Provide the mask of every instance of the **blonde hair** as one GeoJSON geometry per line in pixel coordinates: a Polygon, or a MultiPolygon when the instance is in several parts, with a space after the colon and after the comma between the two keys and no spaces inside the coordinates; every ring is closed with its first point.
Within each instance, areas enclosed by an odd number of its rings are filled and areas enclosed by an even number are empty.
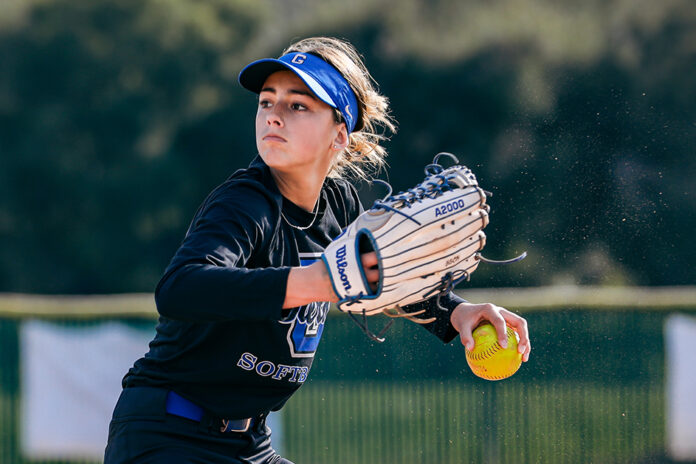
{"type": "Polygon", "coordinates": [[[340,177],[349,175],[362,179],[369,179],[385,166],[386,149],[379,144],[389,138],[387,131],[392,134],[396,132],[396,122],[389,113],[388,99],[379,94],[376,83],[363,63],[362,58],[353,45],[341,39],[326,37],[313,37],[300,40],[290,45],[282,54],[295,52],[310,53],[321,58],[337,69],[350,85],[358,101],[359,113],[354,131],[350,134],[349,145],[339,155],[329,173],[329,177],[340,177]]]}

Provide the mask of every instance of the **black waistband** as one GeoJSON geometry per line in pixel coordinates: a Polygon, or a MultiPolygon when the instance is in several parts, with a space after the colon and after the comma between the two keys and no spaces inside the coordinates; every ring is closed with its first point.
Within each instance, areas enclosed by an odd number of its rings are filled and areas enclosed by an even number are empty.
{"type": "Polygon", "coordinates": [[[263,423],[266,414],[248,418],[224,418],[213,415],[195,403],[170,390],[153,387],[131,387],[124,389],[114,411],[114,419],[125,419],[129,418],[136,419],[140,417],[173,415],[197,422],[206,428],[223,432],[245,432],[263,423]]]}
{"type": "MultiPolygon", "coordinates": [[[[205,410],[193,402],[179,395],[173,391],[167,391],[166,408],[167,413],[198,422],[199,422],[205,417],[205,410]]],[[[232,419],[227,419],[219,418],[220,432],[246,432],[255,422],[254,418],[232,419]]]]}

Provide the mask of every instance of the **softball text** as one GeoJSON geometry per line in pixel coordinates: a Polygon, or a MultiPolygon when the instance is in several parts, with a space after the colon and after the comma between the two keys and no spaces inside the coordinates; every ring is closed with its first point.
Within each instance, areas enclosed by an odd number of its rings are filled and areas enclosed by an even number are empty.
{"type": "Polygon", "coordinates": [[[275,380],[285,380],[292,382],[303,383],[306,379],[308,374],[309,368],[300,366],[292,366],[281,364],[275,364],[270,361],[262,361],[258,362],[258,357],[245,351],[241,356],[236,365],[245,370],[254,372],[258,375],[264,377],[270,377],[275,380]]]}

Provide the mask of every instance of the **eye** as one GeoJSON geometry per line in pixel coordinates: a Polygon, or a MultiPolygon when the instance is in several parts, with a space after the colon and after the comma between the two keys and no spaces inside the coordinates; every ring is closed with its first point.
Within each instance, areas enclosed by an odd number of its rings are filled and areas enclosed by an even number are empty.
{"type": "Polygon", "coordinates": [[[297,102],[291,104],[291,109],[295,111],[303,111],[307,110],[307,106],[301,103],[297,103],[297,102]]]}
{"type": "Polygon", "coordinates": [[[259,102],[259,106],[262,108],[267,108],[271,106],[271,102],[267,99],[260,99],[259,102]]]}

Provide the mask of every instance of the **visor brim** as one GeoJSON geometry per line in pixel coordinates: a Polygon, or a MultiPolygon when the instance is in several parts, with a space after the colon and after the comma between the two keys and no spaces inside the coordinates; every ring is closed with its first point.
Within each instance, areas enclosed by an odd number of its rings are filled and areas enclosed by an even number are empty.
{"type": "Polygon", "coordinates": [[[263,85],[269,76],[275,72],[289,70],[299,77],[315,96],[333,108],[337,108],[337,106],[320,83],[307,73],[285,62],[275,59],[268,58],[256,61],[249,64],[240,72],[238,80],[243,87],[257,94],[261,92],[263,85]]]}

